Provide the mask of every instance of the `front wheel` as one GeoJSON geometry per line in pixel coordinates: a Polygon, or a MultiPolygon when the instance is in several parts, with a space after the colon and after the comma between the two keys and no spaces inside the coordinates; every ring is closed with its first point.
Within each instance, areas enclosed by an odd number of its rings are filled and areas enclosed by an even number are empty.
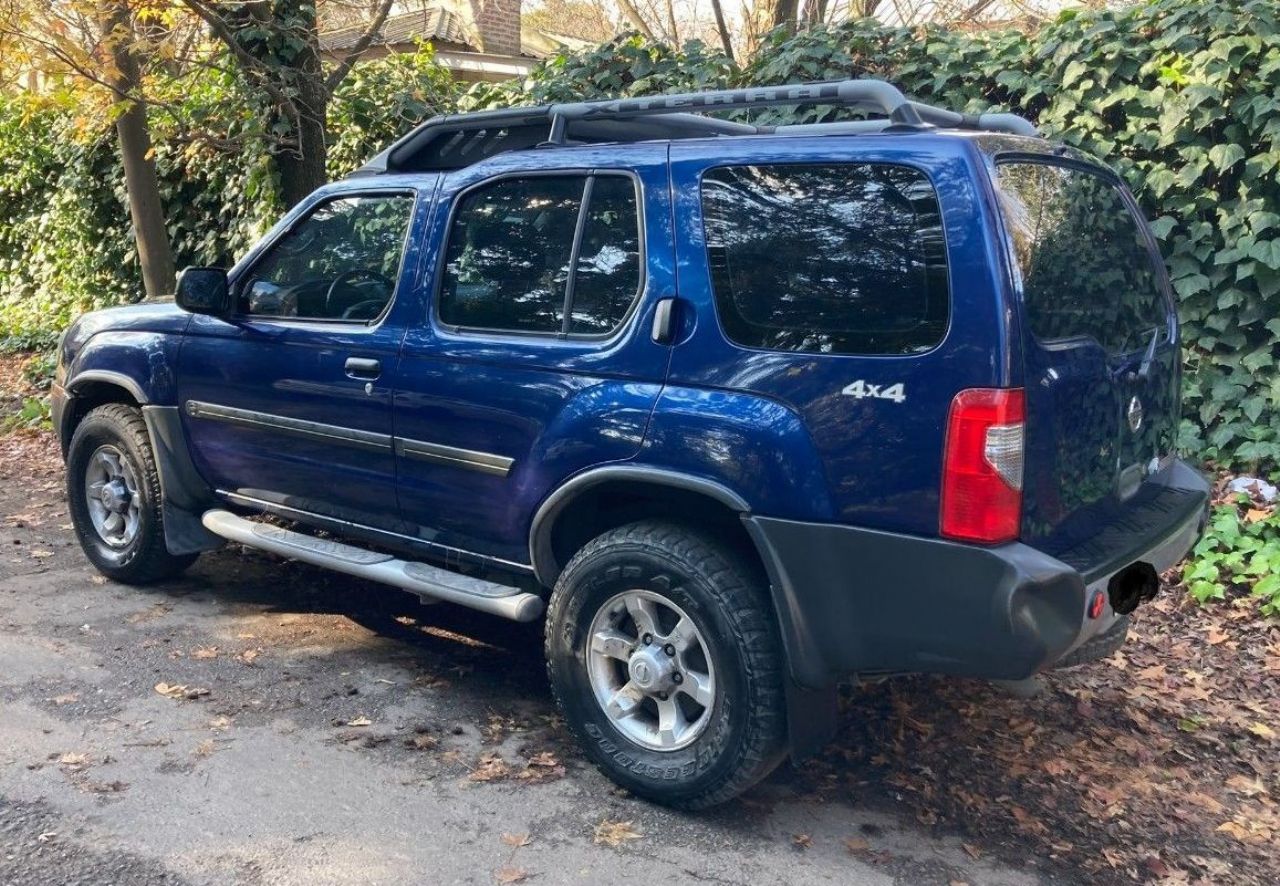
{"type": "Polygon", "coordinates": [[[586,545],[568,564],[552,595],[547,618],[546,648],[551,685],[568,723],[593,761],[614,781],[638,795],[665,804],[689,809],[704,808],[730,799],[765,777],[783,758],[785,730],[781,649],[764,582],[724,545],[691,529],[660,521],[642,521],[607,532],[586,545]]]}
{"type": "Polygon", "coordinates": [[[197,559],[195,554],[176,556],[169,553],[164,540],[161,487],[145,423],[138,409],[124,404],[108,404],[92,409],[76,427],[67,454],[67,490],[72,522],[81,545],[90,562],[107,577],[124,583],[142,584],[178,574],[197,559]]]}

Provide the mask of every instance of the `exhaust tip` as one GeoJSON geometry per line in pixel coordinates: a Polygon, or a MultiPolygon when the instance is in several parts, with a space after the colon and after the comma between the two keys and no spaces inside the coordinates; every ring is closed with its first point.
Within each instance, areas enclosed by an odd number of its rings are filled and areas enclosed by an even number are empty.
{"type": "Polygon", "coordinates": [[[1114,575],[1108,583],[1108,596],[1111,607],[1117,614],[1124,615],[1130,614],[1142,603],[1154,599],[1159,590],[1159,578],[1153,566],[1148,563],[1134,563],[1114,575]]]}

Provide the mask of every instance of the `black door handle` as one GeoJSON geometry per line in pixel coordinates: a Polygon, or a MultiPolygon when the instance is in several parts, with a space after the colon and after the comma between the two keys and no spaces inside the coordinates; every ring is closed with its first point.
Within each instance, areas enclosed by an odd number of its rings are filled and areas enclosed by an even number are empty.
{"type": "Polygon", "coordinates": [[[653,341],[662,345],[670,345],[675,339],[675,299],[671,297],[664,297],[658,301],[655,310],[651,335],[653,341]]]}
{"type": "Polygon", "coordinates": [[[349,357],[345,363],[345,369],[348,377],[361,380],[372,380],[379,377],[381,369],[380,361],[375,359],[354,357],[349,357]]]}

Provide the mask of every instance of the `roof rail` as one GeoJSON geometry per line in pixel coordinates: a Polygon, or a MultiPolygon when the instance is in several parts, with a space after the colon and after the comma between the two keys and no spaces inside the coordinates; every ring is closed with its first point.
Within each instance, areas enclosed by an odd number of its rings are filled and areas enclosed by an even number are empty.
{"type": "Polygon", "coordinates": [[[803,104],[837,105],[885,115],[885,129],[965,128],[1033,136],[1039,134],[1029,121],[1010,113],[968,115],[912,101],[890,83],[872,78],[780,86],[708,91],[647,97],[576,102],[448,115],[430,119],[372,159],[357,175],[461,168],[497,153],[544,144],[627,141],[768,133],[772,128],[702,116],[708,112],[803,104]]]}

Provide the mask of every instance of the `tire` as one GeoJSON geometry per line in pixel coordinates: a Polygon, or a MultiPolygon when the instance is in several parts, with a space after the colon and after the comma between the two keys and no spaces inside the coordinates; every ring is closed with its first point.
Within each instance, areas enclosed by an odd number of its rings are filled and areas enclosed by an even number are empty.
{"type": "Polygon", "coordinates": [[[67,491],[72,523],[81,546],[93,566],[108,578],[125,584],[144,584],[175,576],[192,564],[198,555],[173,556],[165,547],[161,489],[147,429],[139,409],[125,404],[111,403],[92,409],[76,427],[67,454],[67,491]],[[120,475],[109,481],[126,494],[118,495],[109,505],[98,495],[99,502],[89,503],[90,471],[100,478],[108,477],[118,463],[120,475]],[[117,515],[124,524],[118,533],[111,531],[114,508],[122,506],[127,510],[117,515]]]}
{"type": "Polygon", "coordinates": [[[545,633],[549,680],[563,716],[593,762],[613,781],[637,795],[662,804],[692,811],[730,800],[768,775],[785,756],[786,721],[783,682],[783,655],[765,583],[724,545],[694,530],[663,521],[649,520],[613,529],[590,542],[574,556],[558,580],[549,604],[545,633]],[[631,615],[632,604],[643,610],[649,602],[658,616],[653,643],[645,645],[642,621],[631,615]],[[633,691],[618,705],[634,712],[616,718],[607,713],[604,700],[622,682],[633,691]],[[667,692],[641,696],[638,681],[664,669],[667,692]],[[668,707],[677,704],[684,729],[664,729],[659,706],[668,707]],[[592,632],[608,636],[609,655],[587,649],[592,632]],[[624,645],[609,633],[610,629],[628,639],[624,645]],[[681,685],[669,683],[684,669],[681,685]],[[685,617],[697,631],[692,641],[685,617]]]}
{"type": "Polygon", "coordinates": [[[1130,625],[1130,616],[1124,614],[1105,632],[1092,638],[1054,664],[1051,668],[1058,669],[1077,666],[1109,657],[1122,647],[1126,640],[1130,625]]]}

